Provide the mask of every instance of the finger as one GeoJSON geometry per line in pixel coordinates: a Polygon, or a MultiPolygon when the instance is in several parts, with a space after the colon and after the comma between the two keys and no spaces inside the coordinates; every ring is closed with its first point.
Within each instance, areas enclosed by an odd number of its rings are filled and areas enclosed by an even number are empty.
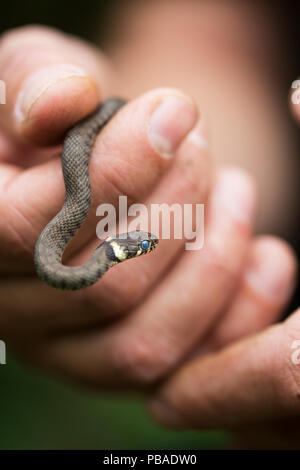
{"type": "MultiPolygon", "coordinates": [[[[0,296],[2,296],[2,325],[6,317],[9,323],[13,317],[19,324],[29,318],[48,330],[50,325],[58,332],[63,328],[77,328],[95,323],[99,324],[120,313],[120,308],[123,313],[140,301],[147,292],[152,291],[152,286],[160,281],[167,267],[174,259],[180,258],[185,240],[167,240],[161,240],[156,251],[149,256],[124,263],[109,271],[100,282],[95,284],[92,288],[77,292],[57,292],[35,279],[23,280],[3,281],[0,285],[0,296]],[[29,301],[23,302],[18,301],[26,297],[29,301]],[[53,301],[49,303],[49,295],[53,301]],[[17,296],[11,293],[18,292],[17,296]]],[[[173,165],[163,174],[159,183],[151,193],[145,204],[151,214],[151,202],[163,202],[170,205],[177,201],[183,206],[187,203],[195,203],[200,200],[205,200],[210,184],[210,167],[209,148],[204,144],[201,121],[199,125],[189,134],[180,147],[173,165]]],[[[83,251],[85,259],[93,250],[91,244],[83,251]]],[[[76,257],[71,261],[77,265],[83,262],[82,255],[76,257]]],[[[126,183],[131,182],[127,176],[126,183]]]]}
{"type": "Polygon", "coordinates": [[[219,349],[232,342],[244,336],[257,332],[280,318],[284,307],[289,300],[294,287],[297,268],[296,256],[290,247],[282,240],[269,236],[261,236],[253,241],[237,295],[222,319],[218,323],[206,340],[200,347],[198,352],[209,352],[219,349]]]}
{"type": "Polygon", "coordinates": [[[1,78],[6,84],[6,105],[0,107],[0,121],[2,125],[16,135],[21,137],[25,137],[43,144],[58,142],[67,129],[92,111],[100,100],[110,89],[112,81],[110,68],[106,59],[92,46],[87,44],[80,40],[51,28],[35,26],[30,26],[12,30],[3,35],[0,40],[0,60],[1,78]]]}
{"type": "Polygon", "coordinates": [[[236,428],[253,422],[299,415],[300,379],[299,359],[300,310],[282,325],[277,325],[256,336],[251,337],[226,348],[218,353],[194,361],[184,366],[165,382],[149,406],[153,416],[162,424],[173,427],[222,428],[236,428]],[[298,351],[294,350],[297,339],[298,351]]]}
{"type": "Polygon", "coordinates": [[[167,276],[158,283],[156,289],[151,291],[151,295],[128,317],[119,324],[100,332],[95,331],[87,334],[70,336],[54,343],[47,354],[50,362],[54,361],[57,367],[67,373],[76,374],[79,379],[100,384],[133,384],[146,385],[155,381],[177,363],[206,331],[211,322],[215,320],[219,311],[230,295],[241,267],[248,242],[254,203],[254,190],[251,180],[241,172],[234,170],[227,170],[220,177],[213,192],[206,236],[206,244],[203,252],[186,252],[167,276]]]}
{"type": "MultiPolygon", "coordinates": [[[[162,237],[158,247],[150,256],[140,258],[130,262],[124,263],[108,273],[104,278],[89,289],[79,292],[80,299],[93,308],[97,308],[97,316],[113,315],[123,313],[131,309],[144,298],[146,293],[153,291],[153,286],[161,282],[162,277],[167,274],[170,264],[177,263],[181,256],[186,240],[184,233],[179,239],[174,238],[174,228],[172,224],[172,220],[163,214],[164,222],[170,222],[170,236],[166,238],[162,237]]],[[[151,225],[151,213],[154,206],[162,203],[170,208],[175,204],[180,207],[182,215],[186,204],[192,205],[200,202],[205,202],[211,185],[211,166],[210,151],[206,139],[206,129],[201,118],[197,125],[187,136],[180,145],[173,163],[162,176],[152,192],[144,201],[144,206],[147,210],[149,225],[140,227],[146,231],[156,230],[151,225]]],[[[79,256],[75,257],[72,261],[75,265],[82,263],[87,256],[85,249],[79,256]]],[[[158,236],[161,228],[157,227],[158,231],[153,232],[158,236]]],[[[91,252],[91,245],[87,249],[91,252]]]]}
{"type": "MultiPolygon", "coordinates": [[[[204,248],[198,251],[186,251],[168,275],[158,283],[156,288],[146,300],[130,317],[126,318],[120,328],[109,331],[102,337],[100,346],[103,356],[110,357],[110,369],[106,368],[106,373],[111,376],[115,366],[118,377],[141,384],[152,382],[156,380],[185,356],[190,349],[206,332],[230,297],[241,269],[248,244],[253,217],[255,196],[252,181],[245,174],[234,169],[229,169],[220,174],[212,190],[204,248]]],[[[103,364],[103,370],[107,367],[103,364]]]]}
{"type": "Polygon", "coordinates": [[[289,96],[289,100],[290,108],[292,112],[293,116],[294,116],[298,123],[300,123],[300,79],[293,81],[289,96]]]}
{"type": "MultiPolygon", "coordinates": [[[[117,206],[120,194],[127,194],[129,203],[141,200],[151,191],[161,175],[170,164],[171,158],[186,135],[195,125],[197,118],[197,108],[191,100],[177,90],[167,89],[158,89],[149,92],[125,106],[105,127],[96,142],[93,150],[89,169],[92,189],[92,204],[89,217],[74,243],[73,251],[77,250],[89,240],[95,237],[97,219],[96,210],[99,203],[104,202],[117,206]],[[178,123],[179,114],[181,118],[180,126],[178,123]]],[[[29,169],[10,181],[0,202],[2,217],[0,224],[0,238],[3,249],[2,262],[7,259],[5,266],[9,269],[13,269],[20,264],[20,255],[21,251],[32,267],[32,254],[35,241],[45,225],[51,220],[61,207],[64,199],[65,191],[62,175],[60,157],[29,169]],[[56,195],[50,199],[48,195],[56,195]]]]}
{"type": "Polygon", "coordinates": [[[9,167],[12,174],[16,175],[20,173],[24,170],[44,162],[61,154],[61,146],[42,147],[38,147],[28,142],[18,140],[11,134],[10,134],[3,129],[1,129],[0,134],[0,191],[1,189],[1,183],[5,187],[13,178],[7,176],[5,169],[9,167]]]}

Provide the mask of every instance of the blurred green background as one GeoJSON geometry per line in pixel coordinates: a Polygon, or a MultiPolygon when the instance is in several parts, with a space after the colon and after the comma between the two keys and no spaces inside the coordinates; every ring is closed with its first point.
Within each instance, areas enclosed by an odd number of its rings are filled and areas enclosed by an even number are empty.
{"type": "MultiPolygon", "coordinates": [[[[7,449],[213,449],[226,447],[228,437],[221,433],[167,432],[154,425],[147,417],[143,409],[142,403],[135,399],[107,397],[86,393],[55,381],[17,362],[9,356],[6,365],[0,365],[0,449],[7,449]]],[[[33,23],[48,24],[91,40],[96,36],[105,43],[111,16],[117,14],[117,1],[90,0],[84,3],[75,1],[65,4],[58,0],[30,1],[11,1],[1,3],[0,22],[0,32],[21,25],[33,23]]]]}
{"type": "Polygon", "coordinates": [[[142,403],[135,399],[129,399],[109,397],[103,397],[99,394],[90,394],[54,381],[17,363],[8,357],[7,364],[0,367],[0,449],[184,449],[211,449],[222,448],[226,445],[228,438],[221,433],[171,432],[163,430],[153,424],[145,414],[142,403]]]}

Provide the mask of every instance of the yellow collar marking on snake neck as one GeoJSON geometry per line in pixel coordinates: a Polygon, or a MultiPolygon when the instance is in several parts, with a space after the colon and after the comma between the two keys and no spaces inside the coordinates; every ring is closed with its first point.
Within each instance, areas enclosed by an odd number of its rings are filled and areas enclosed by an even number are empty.
{"type": "Polygon", "coordinates": [[[127,254],[124,250],[124,248],[119,246],[115,241],[113,241],[109,243],[112,247],[114,251],[115,257],[119,259],[121,261],[125,260],[127,258],[127,254]]]}

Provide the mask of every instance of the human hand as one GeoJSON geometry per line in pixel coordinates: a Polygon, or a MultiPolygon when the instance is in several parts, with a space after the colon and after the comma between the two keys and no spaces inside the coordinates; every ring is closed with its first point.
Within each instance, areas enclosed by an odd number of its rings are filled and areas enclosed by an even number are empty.
{"type": "MultiPolygon", "coordinates": [[[[43,227],[59,209],[63,202],[64,192],[61,170],[60,149],[51,145],[60,141],[66,129],[94,109],[102,98],[114,93],[114,84],[108,61],[90,46],[47,28],[33,27],[13,31],[1,37],[0,54],[1,69],[7,86],[7,104],[1,107],[1,224],[0,228],[1,246],[1,338],[5,339],[22,355],[39,361],[39,352],[47,344],[53,344],[53,337],[60,340],[64,337],[80,338],[79,330],[84,329],[82,339],[87,338],[96,325],[98,331],[104,330],[103,325],[125,314],[142,300],[174,259],[182,252],[184,241],[179,239],[173,243],[161,242],[164,255],[129,265],[125,270],[108,273],[100,284],[90,289],[73,294],[52,290],[35,278],[32,260],[34,243],[43,227]]],[[[205,198],[209,184],[209,161],[206,149],[198,148],[195,143],[198,130],[186,145],[186,151],[171,165],[172,157],[186,136],[197,123],[197,109],[193,102],[179,91],[170,89],[159,89],[148,93],[129,104],[105,128],[95,146],[90,167],[93,201],[92,214],[69,251],[70,262],[78,262],[91,251],[92,244],[98,243],[95,234],[96,222],[95,209],[101,201],[116,203],[120,194],[127,194],[131,202],[155,200],[167,202],[177,198],[183,203],[205,198]],[[159,179],[168,169],[163,185],[157,185],[159,179]],[[181,186],[176,183],[180,174],[183,182],[181,186]],[[197,180],[201,173],[201,185],[197,180]]],[[[197,140],[202,144],[200,132],[197,140]]]]}
{"type": "MultiPolygon", "coordinates": [[[[235,446],[241,448],[254,448],[295,449],[300,447],[299,424],[300,420],[300,310],[298,310],[286,320],[259,333],[236,342],[234,340],[254,331],[253,327],[258,318],[251,313],[251,306],[255,300],[236,304],[232,313],[224,318],[201,346],[201,351],[206,353],[183,366],[167,379],[157,390],[149,405],[152,414],[160,423],[172,428],[186,428],[209,429],[222,428],[232,430],[235,436],[235,446]]],[[[279,258],[273,250],[272,243],[268,248],[269,267],[261,272],[265,282],[250,284],[250,291],[256,286],[256,299],[264,298],[259,314],[262,320],[266,315],[270,306],[288,287],[284,274],[289,267],[295,274],[296,268],[295,256],[282,252],[279,258]],[[277,275],[277,284],[270,280],[277,275]]],[[[254,252],[257,263],[263,245],[269,240],[261,239],[254,252]]],[[[299,104],[294,103],[291,110],[300,123],[299,104]]],[[[254,279],[251,275],[248,280],[254,279]]]]}
{"type": "MultiPolygon", "coordinates": [[[[239,287],[244,274],[245,261],[259,241],[251,240],[255,198],[252,184],[248,177],[234,169],[224,170],[216,179],[208,208],[205,249],[198,252],[184,252],[184,240],[162,240],[157,250],[150,256],[125,263],[110,271],[94,286],[79,292],[64,292],[53,290],[39,281],[34,274],[32,259],[34,243],[42,229],[62,205],[64,194],[59,148],[49,146],[60,141],[65,130],[95,108],[100,98],[105,98],[115,92],[108,62],[93,49],[77,40],[43,28],[26,28],[11,32],[3,38],[0,48],[0,61],[7,87],[7,105],[1,107],[1,217],[0,225],[2,282],[0,286],[1,306],[0,326],[2,335],[20,356],[41,367],[95,387],[145,386],[151,385],[166,374],[194,349],[225,313],[233,298],[238,298],[239,287]]],[[[93,150],[90,168],[93,202],[90,216],[67,254],[71,263],[81,264],[98,242],[95,236],[96,219],[94,210],[100,202],[117,203],[119,194],[127,194],[131,202],[197,203],[206,201],[211,179],[209,151],[195,104],[178,90],[156,89],[143,95],[125,106],[104,129],[93,150]]],[[[255,300],[250,310],[254,319],[251,328],[257,329],[274,320],[287,300],[293,276],[289,252],[280,242],[271,241],[273,253],[285,259],[286,269],[281,272],[287,285],[286,291],[267,310],[267,314],[260,316],[263,302],[255,300]]],[[[266,239],[261,255],[263,263],[269,264],[267,253],[270,241],[266,239]]],[[[242,288],[240,295],[243,300],[245,296],[242,288]]]]}
{"type": "Polygon", "coordinates": [[[161,423],[172,428],[186,428],[209,429],[222,428],[232,430],[237,436],[237,446],[251,448],[299,448],[300,444],[299,424],[300,420],[300,370],[299,366],[300,346],[300,312],[299,310],[283,323],[271,327],[256,335],[247,338],[186,364],[165,382],[150,405],[153,416],[161,423]]]}

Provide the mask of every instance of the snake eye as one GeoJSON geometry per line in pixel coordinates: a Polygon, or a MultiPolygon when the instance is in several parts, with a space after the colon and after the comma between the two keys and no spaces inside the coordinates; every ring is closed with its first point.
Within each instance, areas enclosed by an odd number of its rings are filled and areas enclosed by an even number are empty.
{"type": "Polygon", "coordinates": [[[143,240],[141,243],[141,248],[145,251],[149,249],[150,243],[148,240],[143,240]]]}

